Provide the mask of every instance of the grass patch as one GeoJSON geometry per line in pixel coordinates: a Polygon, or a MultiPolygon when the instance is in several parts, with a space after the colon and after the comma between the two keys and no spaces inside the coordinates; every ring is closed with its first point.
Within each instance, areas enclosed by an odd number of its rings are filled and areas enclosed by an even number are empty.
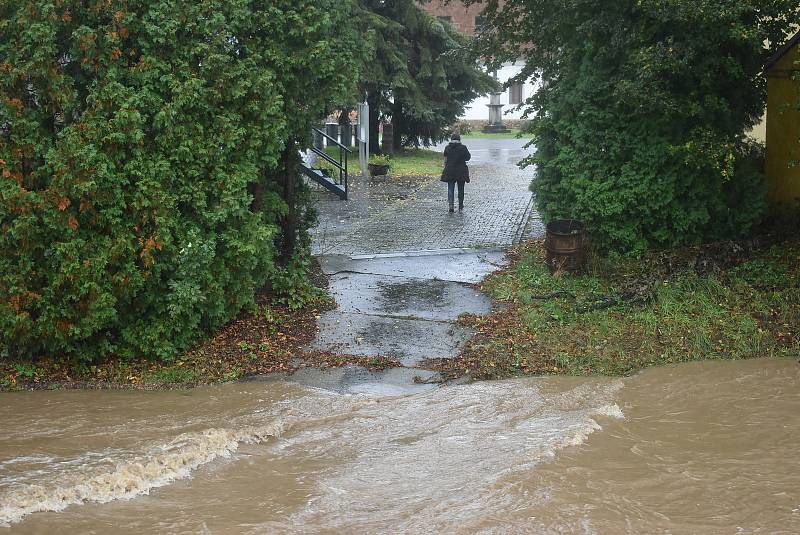
{"type": "Polygon", "coordinates": [[[443,168],[443,156],[441,152],[425,149],[405,149],[396,153],[390,160],[390,176],[440,176],[443,168]]]}
{"type": "Polygon", "coordinates": [[[177,365],[175,366],[161,368],[142,374],[142,382],[145,384],[159,384],[163,385],[186,384],[195,384],[199,378],[199,374],[195,369],[177,365]]]}
{"type": "MultiPolygon", "coordinates": [[[[440,176],[443,168],[443,153],[428,149],[420,149],[410,148],[396,152],[390,161],[389,176],[440,176]]],[[[318,159],[315,167],[338,173],[335,167],[327,162],[318,159]]],[[[350,170],[357,171],[358,165],[357,154],[351,154],[349,161],[350,170]]],[[[325,152],[338,161],[339,155],[337,147],[326,147],[325,152]]]]}
{"type": "Polygon", "coordinates": [[[484,133],[479,129],[475,129],[468,134],[461,134],[462,140],[475,139],[502,139],[517,138],[522,131],[518,128],[511,128],[511,133],[484,133]]]}
{"type": "Polygon", "coordinates": [[[800,242],[794,241],[745,251],[739,246],[714,245],[668,252],[650,253],[647,257],[595,261],[584,276],[550,275],[545,265],[542,243],[529,243],[518,249],[512,266],[488,278],[481,288],[505,306],[485,317],[471,317],[464,320],[479,332],[455,361],[434,363],[450,376],[468,373],[475,378],[492,378],[534,374],[601,375],[627,375],[648,366],[705,359],[737,359],[773,356],[796,356],[800,351],[800,242]]]}

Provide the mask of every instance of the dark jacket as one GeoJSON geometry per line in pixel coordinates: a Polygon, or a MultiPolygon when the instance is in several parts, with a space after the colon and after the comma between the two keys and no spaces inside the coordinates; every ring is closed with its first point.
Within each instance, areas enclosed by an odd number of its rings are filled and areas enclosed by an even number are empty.
{"type": "Polygon", "coordinates": [[[444,148],[444,156],[447,160],[441,177],[441,181],[445,182],[464,181],[469,182],[469,171],[466,162],[470,160],[471,156],[466,146],[458,142],[451,142],[444,148]]]}

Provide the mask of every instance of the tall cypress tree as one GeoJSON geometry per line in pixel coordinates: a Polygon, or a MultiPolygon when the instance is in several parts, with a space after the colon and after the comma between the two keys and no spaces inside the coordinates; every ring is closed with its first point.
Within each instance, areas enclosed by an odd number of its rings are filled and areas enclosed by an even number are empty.
{"type": "Polygon", "coordinates": [[[450,24],[439,21],[423,10],[412,0],[364,0],[362,4],[364,25],[368,28],[367,39],[371,54],[366,66],[361,88],[367,96],[372,115],[371,120],[370,145],[378,147],[378,119],[390,119],[394,126],[394,142],[396,147],[426,145],[443,139],[447,128],[463,114],[466,105],[480,95],[495,89],[496,83],[481,67],[471,54],[468,38],[455,30],[450,24]]]}

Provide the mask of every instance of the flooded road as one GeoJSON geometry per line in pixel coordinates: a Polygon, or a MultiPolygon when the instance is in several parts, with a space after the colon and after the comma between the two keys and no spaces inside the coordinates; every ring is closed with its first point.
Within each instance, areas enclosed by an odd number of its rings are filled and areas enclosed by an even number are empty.
{"type": "Polygon", "coordinates": [[[642,533],[799,533],[800,525],[800,367],[795,360],[756,360],[741,362],[709,362],[653,369],[631,378],[534,378],[446,387],[408,395],[340,394],[281,381],[252,382],[178,392],[43,392],[3,394],[0,415],[0,519],[0,533],[642,533]]]}

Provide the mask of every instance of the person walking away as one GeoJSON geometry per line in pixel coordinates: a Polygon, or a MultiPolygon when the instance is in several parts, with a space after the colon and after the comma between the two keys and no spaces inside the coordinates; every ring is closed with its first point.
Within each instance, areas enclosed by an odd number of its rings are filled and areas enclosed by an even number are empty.
{"type": "Polygon", "coordinates": [[[463,210],[464,198],[464,184],[470,181],[469,176],[469,170],[466,163],[471,157],[470,153],[466,146],[461,143],[460,135],[453,133],[450,143],[444,148],[444,169],[440,180],[448,183],[448,195],[449,213],[454,212],[454,201],[455,187],[458,187],[459,212],[463,210]]]}

